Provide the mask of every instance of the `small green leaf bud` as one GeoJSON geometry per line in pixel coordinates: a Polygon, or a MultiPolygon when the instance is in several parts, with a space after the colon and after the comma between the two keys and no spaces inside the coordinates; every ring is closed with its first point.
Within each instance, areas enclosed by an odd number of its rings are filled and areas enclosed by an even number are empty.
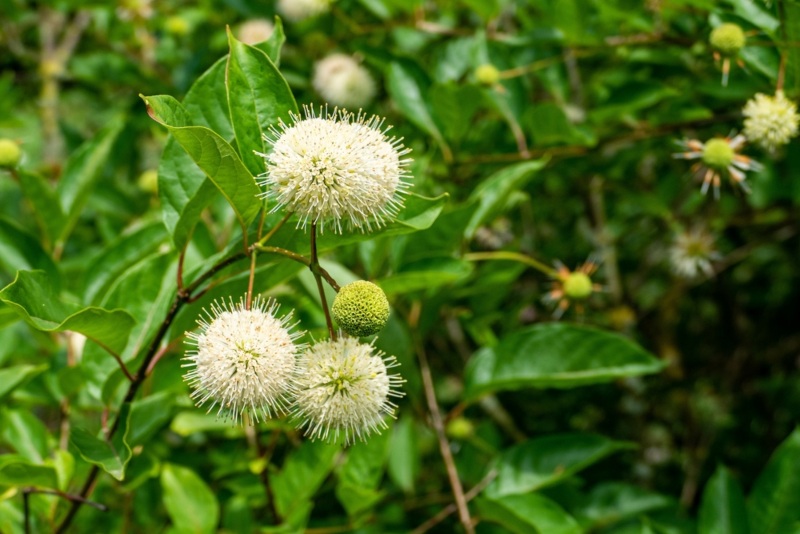
{"type": "Polygon", "coordinates": [[[493,64],[482,64],[474,70],[475,77],[479,84],[487,86],[494,86],[500,81],[500,72],[493,64]]]}
{"type": "Polygon", "coordinates": [[[138,187],[144,192],[152,194],[156,194],[158,190],[158,172],[154,169],[149,169],[141,173],[137,180],[138,187]]]}
{"type": "Polygon", "coordinates": [[[341,287],[331,307],[332,317],[347,334],[358,337],[362,337],[372,335],[380,331],[385,325],[389,316],[389,303],[383,290],[373,283],[366,281],[357,281],[341,287]]]}
{"type": "Polygon", "coordinates": [[[715,170],[724,170],[732,164],[736,153],[727,140],[720,138],[715,138],[705,142],[702,154],[702,160],[705,165],[715,170]]]}
{"type": "Polygon", "coordinates": [[[563,290],[565,295],[569,298],[579,300],[584,299],[590,296],[593,290],[593,285],[589,276],[583,272],[577,271],[569,274],[563,281],[563,290]]]}
{"type": "Polygon", "coordinates": [[[21,150],[18,144],[12,140],[8,139],[0,139],[0,167],[14,167],[18,164],[21,157],[21,150]]]}
{"type": "Polygon", "coordinates": [[[453,439],[463,440],[469,438],[474,434],[475,430],[474,424],[468,419],[464,417],[458,417],[449,421],[446,427],[446,434],[453,439]]]}
{"type": "Polygon", "coordinates": [[[710,35],[710,42],[711,46],[722,54],[727,56],[731,56],[735,55],[744,47],[746,38],[744,33],[741,27],[732,23],[724,23],[714,29],[710,35]]]}

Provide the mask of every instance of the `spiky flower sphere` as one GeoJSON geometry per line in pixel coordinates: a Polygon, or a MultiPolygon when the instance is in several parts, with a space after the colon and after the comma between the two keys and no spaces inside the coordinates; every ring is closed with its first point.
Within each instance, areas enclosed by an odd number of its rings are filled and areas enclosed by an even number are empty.
{"type": "Polygon", "coordinates": [[[359,108],[367,106],[372,100],[376,93],[376,84],[368,70],[362,66],[353,58],[344,54],[332,54],[316,63],[312,83],[315,89],[327,103],[337,106],[348,108],[359,108]]]}
{"type": "Polygon", "coordinates": [[[274,24],[269,20],[261,18],[247,20],[242,23],[237,30],[237,38],[243,43],[250,45],[254,45],[267,40],[272,34],[274,30],[274,24]]]}
{"type": "Polygon", "coordinates": [[[333,0],[278,0],[277,7],[278,12],[286,19],[292,22],[298,22],[319,15],[328,11],[333,0]]]}
{"type": "Polygon", "coordinates": [[[706,165],[716,170],[724,170],[734,162],[735,152],[726,139],[720,138],[713,138],[706,142],[702,151],[702,162],[706,165]]]}
{"type": "Polygon", "coordinates": [[[563,282],[563,290],[566,297],[571,299],[580,300],[588,298],[594,290],[592,280],[585,272],[579,271],[574,271],[567,275],[563,282]]]}
{"type": "Polygon", "coordinates": [[[17,143],[10,139],[0,139],[0,167],[15,167],[19,162],[21,158],[21,149],[17,143]]]}
{"type": "Polygon", "coordinates": [[[735,55],[744,47],[746,38],[742,28],[736,24],[730,23],[723,23],[711,32],[709,40],[712,47],[723,55],[727,56],[731,56],[735,55]]]}
{"type": "Polygon", "coordinates": [[[308,349],[299,359],[295,402],[292,409],[293,416],[310,438],[337,441],[342,437],[348,445],[356,439],[363,440],[372,433],[387,428],[385,417],[394,415],[396,405],[388,399],[404,395],[397,389],[404,381],[398,374],[388,374],[388,370],[398,365],[394,357],[386,358],[370,344],[362,344],[355,338],[341,337],[335,341],[329,340],[317,343],[308,349]]]}
{"type": "Polygon", "coordinates": [[[219,406],[217,414],[239,422],[246,411],[256,423],[260,418],[269,418],[274,413],[285,413],[290,403],[289,398],[294,391],[294,378],[296,370],[297,354],[305,347],[294,344],[302,332],[292,331],[291,313],[281,317],[277,317],[278,305],[273,301],[256,298],[248,310],[242,300],[236,304],[232,301],[211,304],[211,312],[206,312],[207,318],[199,318],[200,331],[187,333],[188,341],[195,348],[187,353],[184,366],[191,369],[184,377],[193,390],[192,397],[199,406],[211,401],[208,412],[219,406]]]}
{"type": "Polygon", "coordinates": [[[318,117],[313,109],[305,107],[305,118],[293,114],[291,124],[280,123],[278,129],[272,128],[265,140],[273,146],[270,154],[261,154],[266,160],[267,170],[260,183],[268,189],[264,195],[276,201],[273,211],[284,209],[299,215],[298,227],[305,227],[309,222],[317,224],[322,232],[328,224],[336,233],[342,233],[344,221],[349,228],[363,231],[382,226],[395,217],[402,205],[401,195],[410,187],[407,181],[409,160],[403,157],[411,151],[402,146],[402,139],[388,138],[382,119],[335,109],[329,113],[326,107],[318,117]]]}
{"type": "Polygon", "coordinates": [[[758,144],[768,151],[773,152],[780,146],[786,144],[798,134],[798,126],[800,122],[796,104],[785,97],[783,92],[779,90],[774,97],[759,93],[752,99],[748,101],[743,109],[743,115],[745,116],[743,133],[748,140],[758,144]]]}
{"type": "Polygon", "coordinates": [[[385,294],[381,288],[372,282],[362,280],[353,282],[341,287],[334,300],[331,309],[332,316],[337,323],[347,334],[357,337],[369,336],[377,333],[385,326],[390,312],[389,303],[385,294]]]}
{"type": "Polygon", "coordinates": [[[493,64],[483,64],[475,69],[475,78],[479,84],[489,86],[494,86],[500,81],[500,72],[493,64]]]}
{"type": "Polygon", "coordinates": [[[721,258],[715,247],[715,240],[713,235],[700,228],[695,229],[677,234],[673,243],[669,250],[669,261],[674,272],[679,276],[686,279],[693,279],[698,277],[701,273],[709,277],[713,276],[714,272],[712,262],[721,258]]]}

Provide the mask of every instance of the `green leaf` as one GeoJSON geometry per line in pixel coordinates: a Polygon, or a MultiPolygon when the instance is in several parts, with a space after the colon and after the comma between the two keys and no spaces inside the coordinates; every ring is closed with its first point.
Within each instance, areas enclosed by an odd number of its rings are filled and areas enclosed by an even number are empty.
{"type": "Polygon", "coordinates": [[[426,99],[422,88],[407,65],[399,62],[392,62],[388,68],[386,79],[388,91],[394,102],[407,118],[418,127],[433,137],[438,144],[446,161],[452,160],[452,153],[439,128],[436,124],[426,103],[426,99]]]}
{"type": "Polygon", "coordinates": [[[387,295],[401,294],[421,290],[433,289],[462,280],[472,273],[475,264],[465,261],[447,257],[443,258],[429,258],[403,267],[403,271],[382,279],[377,283],[387,295]]]}
{"type": "Polygon", "coordinates": [[[0,401],[16,388],[24,384],[30,379],[46,370],[49,367],[45,364],[37,366],[23,364],[0,369],[0,401]]]}
{"type": "Polygon", "coordinates": [[[166,127],[177,141],[216,186],[233,208],[244,229],[253,220],[263,204],[259,198],[260,190],[253,177],[236,152],[219,134],[204,126],[189,126],[190,116],[184,107],[176,100],[168,95],[142,97],[147,106],[149,115],[155,120],[166,127]]]}
{"type": "Polygon", "coordinates": [[[62,246],[77,222],[83,208],[97,182],[101,178],[104,169],[112,153],[112,149],[125,124],[125,118],[117,117],[101,130],[91,139],[87,141],[71,154],[66,161],[63,173],[56,186],[56,190],[65,219],[57,238],[57,246],[62,246]]]}
{"type": "Polygon", "coordinates": [[[631,484],[611,482],[601,484],[593,488],[583,503],[576,509],[575,514],[585,526],[595,528],[609,525],[627,518],[634,517],[650,511],[661,509],[671,505],[673,501],[666,497],[640,488],[631,484]]]}
{"type": "Polygon", "coordinates": [[[48,488],[58,488],[58,480],[56,471],[53,467],[33,464],[23,457],[18,455],[0,455],[0,486],[32,486],[48,488]]]}
{"type": "Polygon", "coordinates": [[[216,532],[220,513],[219,504],[214,494],[205,482],[191,469],[173,464],[164,464],[161,475],[161,484],[163,491],[163,502],[171,519],[176,532],[183,534],[203,534],[216,532]]]}
{"type": "Polygon", "coordinates": [[[42,230],[46,242],[51,246],[55,243],[65,223],[65,217],[55,191],[42,176],[19,168],[17,172],[21,189],[26,198],[32,206],[34,215],[38,224],[42,230]]]}
{"type": "Polygon", "coordinates": [[[732,4],[734,12],[743,19],[759,28],[769,35],[773,35],[780,25],[780,21],[767,10],[760,3],[755,0],[729,0],[728,3],[732,4]]]}
{"type": "MultiPolygon", "coordinates": [[[[217,189],[171,135],[165,147],[158,169],[159,181],[158,188],[164,222],[177,249],[183,249],[204,208],[211,202],[217,193],[217,189]]],[[[226,59],[222,58],[200,76],[190,88],[182,102],[194,125],[202,125],[210,128],[227,140],[233,140],[233,134],[227,102],[225,81],[226,59]]]]}
{"type": "Polygon", "coordinates": [[[48,455],[49,448],[47,440],[48,436],[48,430],[37,416],[26,410],[18,410],[4,409],[0,414],[2,441],[9,445],[19,454],[34,463],[41,463],[48,455]]]}
{"type": "Polygon", "coordinates": [[[547,162],[546,158],[520,163],[506,167],[494,173],[476,186],[468,200],[478,203],[477,209],[473,214],[465,231],[465,236],[470,240],[478,227],[489,221],[498,214],[513,192],[522,188],[533,175],[544,167],[547,162]]]}
{"type": "Polygon", "coordinates": [[[336,496],[350,516],[355,516],[371,508],[379,501],[383,494],[378,488],[380,482],[382,478],[387,457],[390,432],[384,432],[378,435],[371,437],[369,441],[357,443],[348,450],[347,459],[338,474],[338,482],[336,488],[336,496]]]}
{"type": "Polygon", "coordinates": [[[614,441],[599,435],[572,433],[547,436],[531,440],[508,449],[499,456],[496,467],[498,477],[487,487],[486,495],[494,499],[507,495],[527,493],[555,484],[568,478],[612,453],[632,448],[632,444],[624,442],[614,441]]]}
{"type": "Polygon", "coordinates": [[[496,347],[486,347],[478,351],[467,365],[465,381],[466,386],[465,397],[470,400],[492,392],[530,387],[543,388],[551,387],[566,388],[611,381],[620,378],[658,372],[664,367],[663,363],[633,342],[621,336],[589,327],[558,323],[541,323],[503,338],[496,347]]]}
{"type": "Polygon", "coordinates": [[[800,428],[796,430],[778,447],[757,479],[748,498],[747,509],[749,514],[751,531],[760,534],[777,534],[795,532],[800,522],[800,467],[800,428]]]}
{"type": "Polygon", "coordinates": [[[317,491],[332,469],[336,455],[340,450],[339,446],[321,441],[306,441],[285,460],[283,469],[272,477],[276,508],[281,515],[286,517],[305,505],[317,491]]]}
{"type": "Polygon", "coordinates": [[[298,113],[297,105],[288,84],[268,55],[257,48],[238,42],[228,29],[228,38],[230,49],[226,72],[228,102],[237,145],[243,161],[252,174],[257,175],[264,173],[266,169],[263,157],[256,154],[265,152],[263,135],[280,120],[290,121],[290,112],[298,113]]]}
{"type": "Polygon", "coordinates": [[[131,447],[144,444],[157,432],[169,422],[172,415],[172,409],[176,395],[169,391],[163,391],[140,400],[133,401],[130,416],[130,435],[128,441],[131,447]]]}
{"type": "Polygon", "coordinates": [[[39,269],[45,271],[49,277],[55,280],[61,278],[58,269],[48,253],[42,247],[37,238],[10,221],[0,218],[0,268],[13,278],[19,270],[27,271],[39,269]]]}
{"type": "Polygon", "coordinates": [[[529,494],[505,496],[499,499],[491,499],[481,498],[476,500],[476,506],[481,519],[498,523],[512,532],[522,534],[579,534],[583,531],[573,517],[566,513],[558,504],[544,496],[534,493],[529,494]]]}
{"type": "Polygon", "coordinates": [[[261,43],[256,44],[255,47],[267,54],[276,67],[280,65],[280,55],[282,47],[286,40],[284,29],[281,19],[277,16],[274,17],[274,27],[272,32],[267,40],[261,43]]]}
{"type": "Polygon", "coordinates": [[[420,458],[414,426],[414,419],[409,416],[403,416],[398,422],[394,424],[391,433],[390,451],[388,463],[388,473],[392,480],[396,484],[406,493],[412,493],[414,489],[414,481],[419,470],[420,458]]]}
{"type": "Polygon", "coordinates": [[[118,429],[110,441],[96,437],[95,435],[79,427],[72,430],[70,437],[70,441],[77,449],[82,458],[88,462],[99,466],[119,481],[124,479],[126,466],[132,455],[127,439],[128,437],[131,407],[130,403],[124,403],[119,413],[120,423],[118,429]]]}
{"type": "Polygon", "coordinates": [[[699,513],[698,528],[698,534],[749,534],[748,521],[744,496],[740,486],[727,469],[720,465],[707,483],[703,492],[699,513]]]}
{"type": "Polygon", "coordinates": [[[108,310],[96,307],[84,307],[61,301],[48,276],[40,271],[19,271],[15,281],[0,291],[0,300],[13,309],[33,328],[48,332],[74,331],[81,333],[99,345],[118,354],[124,349],[135,320],[124,310],[108,310]]]}

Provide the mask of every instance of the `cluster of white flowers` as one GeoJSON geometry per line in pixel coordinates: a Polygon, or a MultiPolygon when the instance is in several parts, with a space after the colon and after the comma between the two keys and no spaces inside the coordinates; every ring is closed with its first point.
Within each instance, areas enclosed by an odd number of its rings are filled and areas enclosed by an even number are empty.
{"type": "Polygon", "coordinates": [[[298,22],[324,13],[330,10],[330,7],[333,0],[278,0],[277,7],[279,13],[286,19],[292,22],[298,22]]]}
{"type": "Polygon", "coordinates": [[[361,108],[367,106],[372,100],[376,93],[376,84],[368,70],[362,66],[351,56],[339,53],[330,55],[316,63],[313,76],[312,85],[327,103],[346,108],[361,108]]]}
{"type": "Polygon", "coordinates": [[[702,274],[708,277],[714,276],[713,261],[719,260],[720,256],[715,248],[715,239],[713,235],[701,228],[695,228],[688,231],[677,234],[672,245],[669,250],[669,261],[674,272],[679,276],[686,279],[695,279],[702,274]]]}
{"type": "Polygon", "coordinates": [[[327,223],[338,233],[343,232],[342,221],[346,221],[350,229],[371,230],[373,226],[380,227],[395,217],[402,206],[402,194],[409,188],[407,166],[410,160],[403,157],[411,151],[403,147],[401,139],[387,137],[387,131],[380,117],[349,113],[343,110],[321,110],[319,115],[311,108],[305,107],[305,118],[293,115],[291,125],[282,122],[264,138],[271,146],[271,152],[259,155],[265,158],[267,170],[260,183],[268,189],[264,195],[277,201],[273,211],[286,209],[297,214],[299,218],[298,225],[305,228],[309,221],[323,231],[327,223]]]}
{"type": "MultiPolygon", "coordinates": [[[[185,376],[197,405],[210,404],[208,410],[235,421],[254,421],[288,413],[310,439],[343,440],[348,444],[387,427],[385,417],[393,416],[397,406],[389,399],[400,396],[401,377],[388,371],[398,365],[394,357],[386,357],[370,343],[361,343],[357,337],[376,334],[385,324],[389,314],[389,303],[378,285],[359,281],[341,288],[332,313],[344,332],[308,347],[296,342],[303,335],[291,321],[291,313],[279,318],[276,302],[257,298],[249,306],[246,301],[214,303],[206,316],[198,319],[199,331],[187,334],[193,350],[187,351],[185,367],[191,368],[185,376]]],[[[380,226],[395,216],[402,204],[401,196],[407,189],[407,151],[397,139],[387,137],[382,119],[335,110],[317,115],[307,107],[304,118],[293,116],[291,126],[281,122],[270,138],[271,152],[263,155],[268,167],[262,181],[267,195],[277,201],[276,209],[286,209],[299,216],[298,226],[306,226],[309,220],[322,230],[326,223],[341,233],[343,220],[362,231],[380,226]]]]}
{"type": "Polygon", "coordinates": [[[237,28],[237,36],[238,40],[245,44],[252,45],[260,43],[269,39],[274,30],[274,24],[269,20],[261,18],[246,20],[237,28]]]}
{"type": "Polygon", "coordinates": [[[800,116],[797,112],[797,107],[795,103],[786,98],[782,91],[777,91],[774,97],[759,93],[746,103],[743,109],[743,115],[745,116],[743,133],[748,140],[758,144],[768,151],[773,152],[779,147],[787,143],[798,134],[798,127],[800,123],[800,116]]]}

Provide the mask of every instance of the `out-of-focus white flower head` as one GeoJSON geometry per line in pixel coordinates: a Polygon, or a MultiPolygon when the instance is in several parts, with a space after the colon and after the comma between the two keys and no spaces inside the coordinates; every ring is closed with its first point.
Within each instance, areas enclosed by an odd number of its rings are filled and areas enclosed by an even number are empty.
{"type": "Polygon", "coordinates": [[[376,84],[368,70],[350,56],[338,53],[330,55],[316,63],[312,83],[314,87],[327,103],[344,108],[362,108],[369,104],[376,94],[376,84]]]}
{"type": "Polygon", "coordinates": [[[242,300],[236,304],[232,301],[211,304],[211,312],[206,312],[207,318],[199,318],[200,331],[187,333],[188,341],[195,348],[187,353],[184,366],[191,369],[184,377],[193,390],[192,395],[199,407],[210,401],[209,412],[219,405],[218,413],[239,423],[246,411],[256,423],[261,417],[267,419],[274,413],[286,413],[294,388],[294,378],[298,353],[306,347],[294,343],[303,332],[292,331],[291,313],[281,317],[277,317],[278,305],[273,301],[256,298],[248,310],[242,300]]]}
{"type": "Polygon", "coordinates": [[[274,24],[269,20],[261,18],[246,20],[238,27],[237,34],[237,39],[243,43],[250,45],[254,45],[267,40],[272,34],[274,30],[274,24]]]}
{"type": "Polygon", "coordinates": [[[278,12],[286,19],[292,22],[298,22],[321,14],[329,11],[333,0],[278,0],[277,7],[278,12]]]}
{"type": "Polygon", "coordinates": [[[721,258],[716,250],[714,236],[702,228],[694,228],[694,229],[677,234],[668,254],[670,264],[675,274],[686,279],[695,279],[701,274],[710,277],[714,275],[712,262],[721,258]]]}
{"type": "Polygon", "coordinates": [[[373,226],[379,227],[395,217],[402,205],[401,195],[409,188],[407,166],[411,160],[403,157],[411,151],[402,145],[402,139],[389,138],[382,119],[376,116],[368,117],[360,112],[356,115],[342,110],[324,108],[318,117],[313,108],[305,107],[305,118],[293,114],[291,125],[281,121],[278,128],[272,128],[265,138],[272,147],[270,154],[258,154],[266,159],[267,170],[260,183],[268,189],[263,195],[275,200],[277,204],[272,210],[286,209],[299,215],[298,227],[305,227],[309,221],[318,225],[322,232],[327,223],[338,233],[342,233],[342,222],[346,221],[350,229],[371,230],[373,226]]]}
{"type": "Polygon", "coordinates": [[[743,133],[748,140],[761,146],[772,153],[780,146],[786,144],[798,134],[798,126],[800,122],[796,104],[785,97],[783,91],[777,91],[774,97],[759,93],[746,103],[743,109],[743,115],[745,116],[743,133]]]}
{"type": "Polygon", "coordinates": [[[397,389],[404,382],[398,374],[388,374],[388,370],[398,365],[394,357],[384,358],[382,351],[376,351],[372,345],[361,343],[355,338],[341,337],[335,341],[328,340],[314,344],[301,357],[298,364],[297,392],[292,410],[293,416],[311,439],[318,439],[338,441],[341,436],[348,445],[356,439],[363,440],[372,433],[387,428],[385,417],[394,415],[396,405],[388,399],[404,395],[397,389]]]}

